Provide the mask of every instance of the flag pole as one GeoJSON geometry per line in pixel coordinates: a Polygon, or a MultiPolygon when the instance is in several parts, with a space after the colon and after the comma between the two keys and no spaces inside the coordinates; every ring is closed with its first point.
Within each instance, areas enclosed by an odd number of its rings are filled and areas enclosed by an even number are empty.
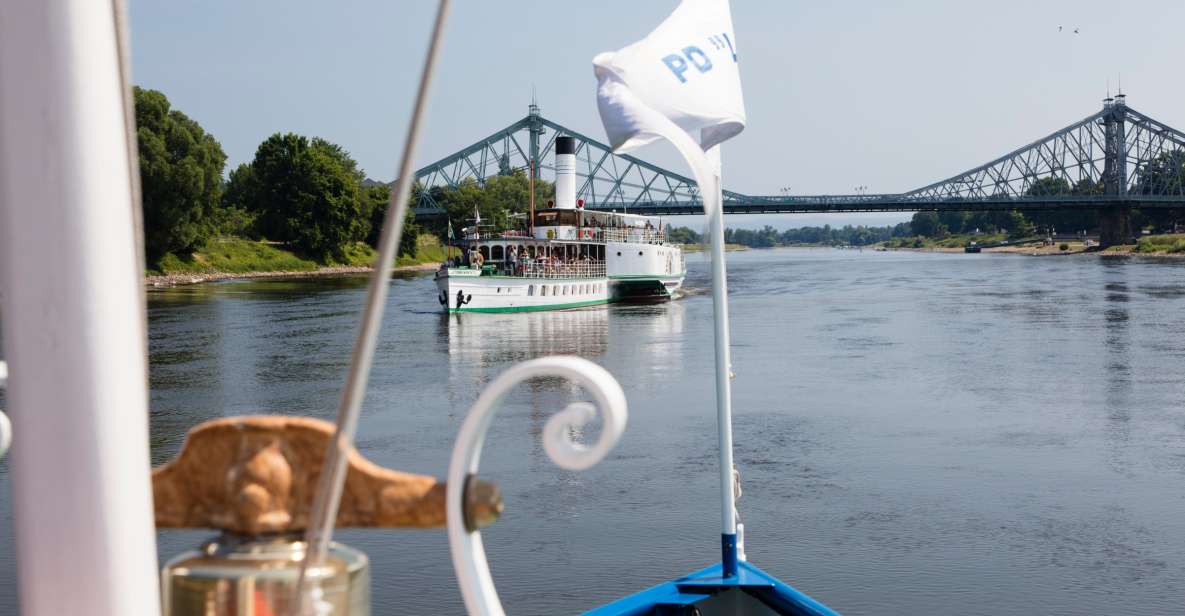
{"type": "Polygon", "coordinates": [[[716,392],[720,473],[722,528],[722,574],[726,577],[736,576],[738,569],[737,529],[733,485],[733,449],[731,407],[731,363],[727,279],[724,238],[720,146],[713,146],[706,153],[711,165],[714,184],[709,193],[716,201],[714,208],[709,208],[710,239],[716,373],[716,392]]]}

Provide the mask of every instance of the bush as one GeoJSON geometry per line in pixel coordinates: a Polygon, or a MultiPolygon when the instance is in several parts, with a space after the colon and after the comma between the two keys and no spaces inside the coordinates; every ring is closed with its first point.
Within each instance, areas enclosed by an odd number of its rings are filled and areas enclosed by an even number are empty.
{"type": "Polygon", "coordinates": [[[1059,250],[1064,251],[1068,251],[1069,247],[1068,243],[1061,243],[1059,246],[1059,250]]]}
{"type": "Polygon", "coordinates": [[[1180,253],[1185,252],[1185,235],[1157,235],[1145,236],[1139,239],[1136,249],[1137,252],[1148,253],[1180,253]]]}

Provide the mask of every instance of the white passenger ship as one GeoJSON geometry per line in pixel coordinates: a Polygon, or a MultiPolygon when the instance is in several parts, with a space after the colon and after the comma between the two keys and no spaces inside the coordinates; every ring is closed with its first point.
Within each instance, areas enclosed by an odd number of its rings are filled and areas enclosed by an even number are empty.
{"type": "Polygon", "coordinates": [[[520,217],[526,228],[484,235],[478,225],[466,230],[459,246],[470,255],[468,259],[456,259],[442,264],[435,277],[441,305],[450,312],[509,312],[569,309],[621,301],[655,302],[668,300],[681,288],[685,274],[685,263],[681,247],[667,242],[661,221],[657,218],[608,212],[585,211],[575,197],[575,143],[572,137],[556,138],[556,199],[553,206],[534,213],[534,218],[520,217]]]}

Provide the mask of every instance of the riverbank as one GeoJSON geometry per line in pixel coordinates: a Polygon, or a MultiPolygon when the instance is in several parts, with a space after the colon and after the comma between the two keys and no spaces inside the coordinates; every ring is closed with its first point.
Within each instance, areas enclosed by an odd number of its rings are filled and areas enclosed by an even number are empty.
{"type": "MultiPolygon", "coordinates": [[[[371,272],[376,253],[367,245],[359,243],[347,252],[344,263],[322,264],[299,257],[279,244],[233,237],[211,239],[202,249],[182,258],[170,254],[161,260],[156,269],[147,272],[144,283],[150,287],[162,287],[237,279],[319,277],[364,274],[371,272]]],[[[408,273],[434,270],[445,257],[445,250],[434,236],[424,234],[417,239],[416,256],[402,255],[397,261],[394,272],[408,273]]]]}
{"type": "MultiPolygon", "coordinates": [[[[1113,246],[1101,251],[1093,247],[1088,249],[1083,241],[1057,241],[1048,245],[1037,241],[1016,245],[981,249],[985,253],[1004,253],[1040,256],[1091,254],[1106,256],[1136,256],[1181,258],[1185,257],[1185,234],[1167,234],[1141,237],[1136,244],[1113,246]]],[[[925,238],[905,239],[880,244],[885,249],[918,252],[963,253],[969,240],[964,236],[953,236],[939,240],[925,238]]],[[[996,241],[984,236],[975,240],[981,245],[996,241]]]]}
{"type": "MultiPolygon", "coordinates": [[[[365,266],[331,266],[312,270],[284,271],[264,271],[233,273],[229,272],[217,272],[186,274],[152,275],[145,278],[146,285],[150,287],[166,287],[238,279],[287,278],[304,278],[367,274],[373,271],[373,267],[365,266]]],[[[423,263],[414,265],[395,266],[393,273],[412,273],[433,271],[439,267],[439,263],[423,263]]]]}
{"type": "MultiPolygon", "coordinates": [[[[693,243],[695,244],[681,244],[684,253],[695,253],[707,251],[708,247],[706,244],[693,243]]],[[[750,249],[750,247],[740,244],[729,243],[725,245],[725,252],[745,251],[750,249]]]]}

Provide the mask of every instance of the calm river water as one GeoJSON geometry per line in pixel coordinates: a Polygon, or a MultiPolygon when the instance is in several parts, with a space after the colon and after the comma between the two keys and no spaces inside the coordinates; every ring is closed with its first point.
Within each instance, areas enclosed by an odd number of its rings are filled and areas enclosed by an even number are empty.
{"type": "MultiPolygon", "coordinates": [[[[735,377],[736,458],[745,491],[740,503],[751,561],[847,614],[1180,614],[1185,606],[1185,261],[789,249],[730,253],[735,377]]],[[[583,474],[560,470],[548,461],[539,442],[542,425],[573,393],[566,384],[544,380],[517,392],[493,424],[482,468],[505,492],[507,513],[485,536],[495,579],[511,614],[570,614],[709,564],[719,556],[710,296],[703,257],[691,255],[687,297],[668,304],[538,314],[441,316],[430,276],[397,279],[359,434],[361,453],[383,466],[443,476],[458,425],[483,384],[515,362],[556,352],[580,355],[608,367],[627,391],[631,415],[623,441],[605,462],[583,474]]],[[[211,283],[149,293],[153,463],[174,455],[187,428],[208,418],[261,411],[333,417],[364,290],[364,279],[211,283]]],[[[374,614],[461,614],[444,531],[341,531],[339,538],[368,552],[372,560],[374,614]]],[[[16,610],[9,507],[0,524],[0,614],[16,610]]],[[[207,532],[160,532],[162,556],[194,546],[207,532]]],[[[9,499],[7,465],[0,463],[0,498],[9,499]]]]}

